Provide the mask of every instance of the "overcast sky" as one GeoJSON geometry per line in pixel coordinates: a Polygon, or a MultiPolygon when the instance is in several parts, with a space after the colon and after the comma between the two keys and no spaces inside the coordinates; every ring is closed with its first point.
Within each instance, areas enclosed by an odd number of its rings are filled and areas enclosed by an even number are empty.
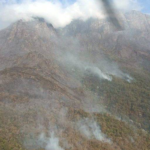
{"type": "MultiPolygon", "coordinates": [[[[85,20],[91,17],[99,18],[103,18],[104,16],[103,10],[101,5],[100,0],[0,0],[0,29],[4,28],[10,24],[20,19],[29,20],[34,16],[37,16],[45,18],[46,20],[54,25],[54,27],[62,27],[68,24],[74,19],[75,19],[79,18],[85,20]]],[[[123,11],[137,10],[141,11],[145,13],[149,13],[150,11],[150,7],[149,9],[150,4],[149,0],[112,0],[118,10],[123,11]]]]}

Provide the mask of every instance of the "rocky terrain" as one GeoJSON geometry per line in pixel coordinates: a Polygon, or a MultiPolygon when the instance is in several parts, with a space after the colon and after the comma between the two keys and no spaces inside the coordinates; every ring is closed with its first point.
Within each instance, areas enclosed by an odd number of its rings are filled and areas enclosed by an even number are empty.
{"type": "Polygon", "coordinates": [[[79,20],[73,20],[70,24],[63,28],[55,29],[52,24],[46,22],[44,19],[36,17],[31,21],[27,22],[22,20],[16,22],[7,28],[0,31],[0,149],[5,150],[89,150],[146,150],[150,149],[150,111],[149,107],[150,103],[150,28],[150,16],[134,11],[120,15],[125,30],[118,31],[112,27],[110,22],[106,19],[104,20],[90,19],[85,21],[79,20]]]}

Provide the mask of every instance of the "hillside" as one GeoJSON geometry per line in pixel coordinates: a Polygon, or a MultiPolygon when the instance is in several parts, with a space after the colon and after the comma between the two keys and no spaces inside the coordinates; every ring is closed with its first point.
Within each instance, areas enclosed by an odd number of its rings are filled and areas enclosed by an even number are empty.
{"type": "Polygon", "coordinates": [[[115,31],[108,20],[98,20],[92,18],[86,21],[74,20],[70,24],[63,28],[55,29],[52,24],[47,23],[44,19],[36,17],[31,21],[27,22],[22,20],[16,22],[7,28],[0,31],[0,128],[0,149],[5,150],[88,150],[150,150],[150,112],[149,108],[150,102],[150,42],[150,16],[135,11],[126,14],[122,14],[122,19],[125,29],[121,31],[115,31]]]}

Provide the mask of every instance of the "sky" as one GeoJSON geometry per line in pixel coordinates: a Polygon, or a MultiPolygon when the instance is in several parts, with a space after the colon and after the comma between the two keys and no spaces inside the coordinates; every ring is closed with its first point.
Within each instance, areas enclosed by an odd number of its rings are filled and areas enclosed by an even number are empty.
{"type": "Polygon", "coordinates": [[[139,0],[138,2],[140,3],[143,8],[142,7],[142,12],[145,13],[149,13],[150,15],[150,0],[139,0]]]}
{"type": "MultiPolygon", "coordinates": [[[[52,23],[54,27],[58,28],[59,27],[63,27],[70,23],[72,20],[76,19],[80,19],[85,20],[91,17],[98,18],[104,18],[105,16],[103,8],[101,3],[100,1],[102,0],[0,0],[0,29],[7,27],[7,26],[16,21],[22,19],[27,21],[32,19],[34,16],[43,17],[47,22],[52,23]]],[[[110,0],[118,10],[124,12],[134,10],[142,11],[144,13],[150,14],[150,0],[110,0]]]]}
{"type": "MultiPolygon", "coordinates": [[[[142,10],[143,13],[150,13],[150,0],[138,0],[138,3],[143,7],[142,10]]],[[[73,3],[77,0],[67,0],[71,3],[73,3]]],[[[62,2],[66,0],[61,0],[62,2]]],[[[121,1],[122,0],[120,0],[120,1],[121,1]]]]}

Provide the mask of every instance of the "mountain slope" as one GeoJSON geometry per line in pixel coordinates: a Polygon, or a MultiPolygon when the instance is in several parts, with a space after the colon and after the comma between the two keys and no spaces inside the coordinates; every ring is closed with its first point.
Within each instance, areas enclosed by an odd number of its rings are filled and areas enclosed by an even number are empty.
{"type": "Polygon", "coordinates": [[[84,22],[84,21],[79,20],[73,21],[70,25],[66,26],[64,30],[64,34],[71,35],[72,35],[79,38],[80,39],[83,46],[88,47],[88,43],[89,45],[90,43],[91,51],[94,51],[105,50],[105,53],[109,54],[111,58],[117,60],[124,65],[128,67],[132,66],[137,68],[144,68],[149,71],[150,49],[150,40],[149,42],[150,32],[149,27],[150,23],[150,19],[149,15],[146,15],[136,11],[132,11],[132,12],[124,14],[122,14],[122,22],[124,23],[125,29],[126,30],[114,32],[116,31],[112,28],[110,23],[106,20],[101,20],[91,19],[84,22]]]}
{"type": "Polygon", "coordinates": [[[0,149],[13,150],[17,149],[62,150],[88,150],[97,150],[101,149],[110,150],[143,150],[150,149],[149,120],[150,115],[149,112],[149,82],[150,84],[149,73],[150,54],[149,45],[149,25],[150,17],[138,12],[132,12],[122,16],[126,26],[126,30],[122,31],[114,31],[107,20],[101,20],[91,19],[86,21],[76,20],[64,28],[60,29],[56,29],[41,18],[36,18],[31,22],[18,21],[0,32],[0,128],[0,149]]]}

